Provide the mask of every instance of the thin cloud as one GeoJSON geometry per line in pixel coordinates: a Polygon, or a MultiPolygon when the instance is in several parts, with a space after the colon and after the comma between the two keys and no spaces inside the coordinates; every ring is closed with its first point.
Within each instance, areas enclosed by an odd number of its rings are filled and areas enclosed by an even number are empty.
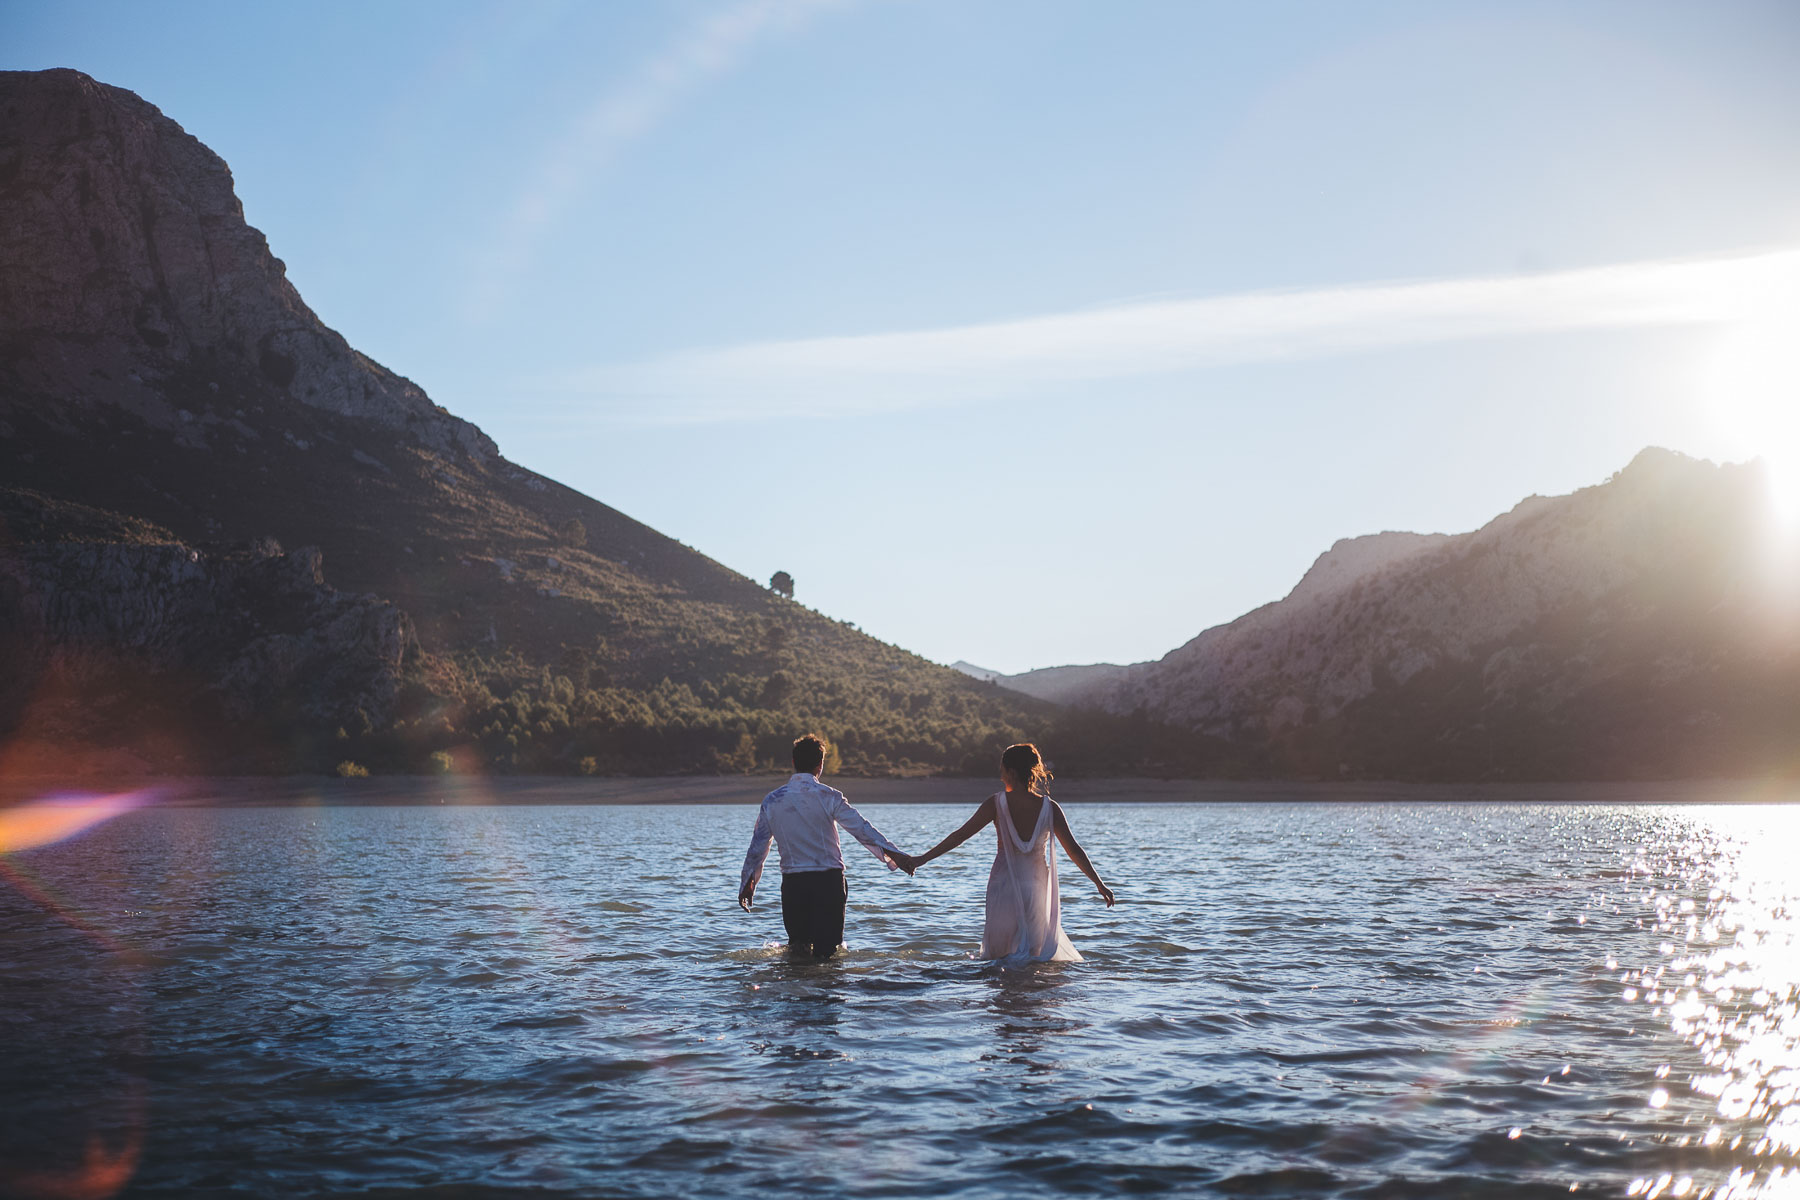
{"type": "Polygon", "coordinates": [[[1780,249],[1693,260],[1639,262],[1539,274],[1373,284],[1149,302],[950,328],[767,342],[687,351],[636,363],[589,368],[542,381],[542,389],[579,398],[596,417],[633,422],[682,423],[859,415],[986,399],[1064,383],[1170,373],[1227,364],[1308,358],[1402,346],[1573,330],[1720,323],[1757,319],[1773,308],[1800,312],[1800,250],[1780,249]]]}
{"type": "Polygon", "coordinates": [[[489,317],[513,295],[545,239],[596,179],[628,146],[648,134],[693,93],[740,62],[763,36],[778,29],[793,27],[840,0],[742,0],[688,27],[664,52],[647,62],[620,86],[601,95],[578,116],[519,193],[489,251],[476,268],[467,311],[476,321],[489,317]]]}

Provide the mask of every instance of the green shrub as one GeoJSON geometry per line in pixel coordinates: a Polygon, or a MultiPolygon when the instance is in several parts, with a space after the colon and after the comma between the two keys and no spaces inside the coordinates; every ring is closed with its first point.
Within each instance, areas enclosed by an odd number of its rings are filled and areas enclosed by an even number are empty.
{"type": "Polygon", "coordinates": [[[337,775],[342,778],[364,778],[370,774],[367,768],[349,760],[344,760],[337,764],[336,771],[337,775]]]}

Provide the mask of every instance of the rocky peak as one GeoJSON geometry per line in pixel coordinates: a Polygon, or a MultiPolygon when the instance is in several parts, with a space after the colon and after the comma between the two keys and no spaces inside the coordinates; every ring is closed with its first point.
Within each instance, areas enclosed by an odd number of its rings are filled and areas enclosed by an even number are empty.
{"type": "Polygon", "coordinates": [[[0,294],[0,381],[13,403],[123,406],[157,425],[180,421],[169,381],[248,381],[264,394],[394,430],[439,453],[490,458],[497,448],[480,430],[436,407],[419,387],[353,350],[305,305],[259,231],[247,224],[226,163],[157,108],[127,90],[104,85],[77,71],[0,72],[0,273],[8,282],[0,294]]]}
{"type": "Polygon", "coordinates": [[[1606,482],[1564,496],[1528,498],[1475,532],[1446,537],[1387,534],[1339,542],[1286,599],[1211,630],[1087,700],[1121,713],[1138,711],[1217,736],[1313,747],[1326,765],[1353,764],[1376,747],[1407,745],[1407,755],[1378,768],[1454,759],[1457,771],[1504,770],[1491,730],[1504,728],[1510,749],[1543,770],[1561,770],[1630,748],[1646,762],[1700,762],[1720,748],[1704,736],[1713,725],[1776,726],[1758,711],[1795,703],[1791,680],[1800,640],[1794,633],[1793,596],[1765,567],[1767,506],[1756,471],[1649,449],[1606,482]]]}
{"type": "Polygon", "coordinates": [[[1340,539],[1318,558],[1284,600],[1289,607],[1298,606],[1331,596],[1389,567],[1414,558],[1451,540],[1450,535],[1390,532],[1340,539]]]}

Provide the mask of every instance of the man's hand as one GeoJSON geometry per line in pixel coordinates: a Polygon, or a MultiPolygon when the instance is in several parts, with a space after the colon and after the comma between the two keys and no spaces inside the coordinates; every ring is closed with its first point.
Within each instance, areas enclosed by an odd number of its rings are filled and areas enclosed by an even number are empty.
{"type": "Polygon", "coordinates": [[[738,896],[738,905],[746,912],[751,911],[754,889],[754,884],[743,886],[738,896]]]}
{"type": "Polygon", "coordinates": [[[889,856],[901,870],[911,877],[919,865],[919,860],[913,856],[897,850],[889,852],[889,856]]]}

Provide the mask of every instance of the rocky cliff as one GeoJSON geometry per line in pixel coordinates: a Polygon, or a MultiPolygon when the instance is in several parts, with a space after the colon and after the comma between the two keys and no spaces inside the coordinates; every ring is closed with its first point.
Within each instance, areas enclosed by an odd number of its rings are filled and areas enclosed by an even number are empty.
{"type": "Polygon", "coordinates": [[[496,447],[480,430],[435,406],[417,386],[354,351],[303,303],[262,234],[245,222],[227,164],[151,104],[70,69],[41,72],[0,72],[0,207],[7,220],[0,250],[0,356],[12,391],[74,411],[114,405],[159,428],[181,435],[195,418],[172,402],[168,385],[204,381],[215,392],[253,382],[277,399],[372,423],[437,451],[491,457],[496,447]]]}
{"type": "Polygon", "coordinates": [[[404,679],[421,669],[419,644],[406,614],[379,597],[343,595],[326,584],[316,547],[285,553],[272,543],[202,550],[181,543],[160,529],[26,491],[0,490],[0,512],[8,537],[0,552],[0,654],[9,667],[0,683],[0,726],[13,732],[3,757],[55,763],[59,746],[92,745],[173,770],[229,760],[239,766],[258,766],[268,743],[335,727],[364,731],[393,723],[404,679]],[[186,744],[200,737],[213,743],[199,748],[186,744]]]}

